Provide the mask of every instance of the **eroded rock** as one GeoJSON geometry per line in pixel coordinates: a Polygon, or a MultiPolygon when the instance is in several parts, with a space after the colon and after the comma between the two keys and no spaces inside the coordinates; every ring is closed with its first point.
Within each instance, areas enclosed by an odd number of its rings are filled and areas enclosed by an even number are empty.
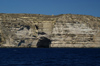
{"type": "Polygon", "coordinates": [[[53,47],[79,47],[77,48],[86,47],[100,47],[100,19],[99,17],[95,17],[86,15],[81,15],[65,14],[54,16],[45,15],[37,14],[0,14],[0,46],[3,47],[40,47],[46,48],[53,47]]]}

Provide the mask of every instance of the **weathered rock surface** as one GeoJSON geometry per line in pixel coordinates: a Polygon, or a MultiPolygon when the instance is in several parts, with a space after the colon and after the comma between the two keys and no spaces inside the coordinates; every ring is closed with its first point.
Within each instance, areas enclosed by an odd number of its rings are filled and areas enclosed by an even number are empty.
{"type": "Polygon", "coordinates": [[[100,17],[96,17],[85,15],[81,15],[65,14],[54,16],[47,15],[35,14],[5,14],[1,13],[0,16],[0,47],[41,47],[47,48],[52,47],[75,47],[79,48],[84,47],[100,47],[100,17]]]}

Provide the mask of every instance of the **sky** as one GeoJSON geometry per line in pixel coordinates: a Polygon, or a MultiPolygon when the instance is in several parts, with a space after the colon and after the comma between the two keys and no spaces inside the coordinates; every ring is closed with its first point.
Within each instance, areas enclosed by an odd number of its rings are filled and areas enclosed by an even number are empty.
{"type": "Polygon", "coordinates": [[[97,17],[100,17],[100,0],[0,0],[0,13],[24,13],[33,14],[37,14],[52,15],[67,14],[78,14],[85,15],[89,15],[97,17]]]}

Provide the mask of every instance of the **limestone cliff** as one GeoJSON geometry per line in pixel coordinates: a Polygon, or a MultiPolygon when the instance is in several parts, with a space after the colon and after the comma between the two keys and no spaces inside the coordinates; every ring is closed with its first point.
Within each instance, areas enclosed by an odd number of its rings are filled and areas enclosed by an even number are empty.
{"type": "Polygon", "coordinates": [[[49,16],[51,15],[32,14],[7,14],[1,13],[0,16],[0,47],[42,47],[46,48],[53,47],[79,47],[77,48],[86,47],[100,47],[100,17],[96,17],[85,15],[81,15],[65,14],[59,15],[53,16],[55,15],[49,16]]]}

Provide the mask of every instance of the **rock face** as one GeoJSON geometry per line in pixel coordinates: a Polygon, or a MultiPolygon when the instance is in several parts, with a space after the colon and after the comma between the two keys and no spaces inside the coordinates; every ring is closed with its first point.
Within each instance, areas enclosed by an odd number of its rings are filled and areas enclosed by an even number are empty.
{"type": "Polygon", "coordinates": [[[41,48],[42,47],[46,48],[53,47],[75,47],[79,48],[84,47],[100,47],[100,19],[99,17],[95,17],[86,15],[81,15],[65,14],[54,16],[45,15],[37,14],[5,14],[1,13],[0,16],[0,47],[37,47],[41,48]]]}

